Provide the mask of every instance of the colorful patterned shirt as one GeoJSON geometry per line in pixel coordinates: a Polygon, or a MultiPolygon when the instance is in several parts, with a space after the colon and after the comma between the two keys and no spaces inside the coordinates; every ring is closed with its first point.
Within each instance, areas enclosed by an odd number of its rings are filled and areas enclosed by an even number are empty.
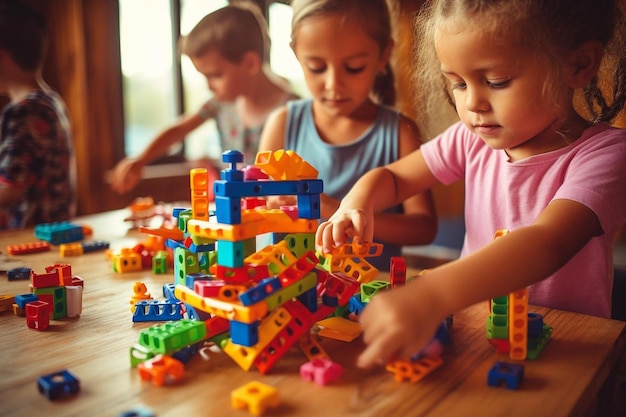
{"type": "Polygon", "coordinates": [[[10,103],[5,106],[0,117],[0,187],[24,187],[24,197],[22,201],[11,206],[0,208],[0,229],[17,228],[69,219],[73,205],[73,192],[70,166],[71,160],[71,135],[66,107],[59,95],[52,91],[36,90],[17,103],[10,103]]]}

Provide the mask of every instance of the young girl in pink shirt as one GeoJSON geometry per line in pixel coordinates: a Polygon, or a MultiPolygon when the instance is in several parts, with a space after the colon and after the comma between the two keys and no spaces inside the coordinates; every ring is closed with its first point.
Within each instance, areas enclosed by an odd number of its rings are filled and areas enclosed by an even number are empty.
{"type": "Polygon", "coordinates": [[[623,108],[626,97],[626,40],[617,38],[626,32],[617,1],[502,1],[435,0],[427,2],[417,21],[422,31],[419,62],[421,75],[430,75],[430,85],[421,81],[417,87],[430,94],[445,90],[461,121],[411,154],[387,166],[370,171],[358,181],[329,220],[319,226],[315,243],[325,252],[355,236],[371,242],[374,213],[436,185],[466,181],[466,237],[461,258],[430,271],[403,288],[377,295],[360,316],[367,347],[357,362],[364,367],[386,363],[393,358],[407,358],[421,350],[432,337],[438,324],[449,314],[476,303],[529,286],[530,303],[609,318],[611,305],[613,239],[626,218],[626,132],[608,125],[623,108]],[[598,87],[598,73],[614,75],[610,89],[598,87]],[[574,108],[574,95],[584,91],[585,112],[574,108]],[[511,232],[494,240],[496,231],[506,229],[511,232]],[[611,71],[599,71],[607,63],[611,64],[611,71]]]}

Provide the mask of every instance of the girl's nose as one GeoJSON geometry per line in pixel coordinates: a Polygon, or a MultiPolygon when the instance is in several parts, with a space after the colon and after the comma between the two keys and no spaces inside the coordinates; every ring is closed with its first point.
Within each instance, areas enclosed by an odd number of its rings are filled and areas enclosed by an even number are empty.
{"type": "Polygon", "coordinates": [[[489,110],[490,106],[489,102],[479,89],[471,88],[468,87],[466,91],[465,98],[465,103],[467,110],[474,112],[484,112],[489,110]]]}
{"type": "Polygon", "coordinates": [[[340,77],[339,73],[336,69],[330,68],[327,69],[325,76],[325,89],[331,91],[332,91],[336,90],[340,83],[340,77]]]}

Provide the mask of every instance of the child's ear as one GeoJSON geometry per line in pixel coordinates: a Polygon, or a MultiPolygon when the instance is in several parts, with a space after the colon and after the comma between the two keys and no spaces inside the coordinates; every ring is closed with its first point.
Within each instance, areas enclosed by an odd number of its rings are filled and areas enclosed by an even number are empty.
{"type": "Polygon", "coordinates": [[[572,88],[581,88],[588,84],[597,73],[604,53],[604,45],[598,41],[588,41],[583,43],[577,48],[569,53],[566,59],[566,71],[565,78],[568,84],[572,88]]]}
{"type": "Polygon", "coordinates": [[[241,63],[249,74],[256,74],[262,70],[263,63],[258,53],[252,51],[248,51],[244,53],[242,58],[241,63]]]}

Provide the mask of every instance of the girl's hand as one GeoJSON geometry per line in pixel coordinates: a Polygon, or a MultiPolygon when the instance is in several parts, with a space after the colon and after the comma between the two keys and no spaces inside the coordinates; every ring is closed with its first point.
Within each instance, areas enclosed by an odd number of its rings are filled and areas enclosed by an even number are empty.
{"type": "Polygon", "coordinates": [[[432,340],[438,327],[442,320],[438,314],[436,304],[426,291],[422,291],[418,282],[414,282],[404,287],[380,293],[373,297],[361,314],[360,321],[363,331],[363,337],[367,347],[358,358],[357,365],[363,368],[368,368],[378,365],[385,365],[389,362],[396,359],[408,359],[424,349],[432,340]]]}
{"type": "Polygon", "coordinates": [[[120,194],[125,194],[134,188],[142,179],[144,166],[136,159],[125,158],[117,164],[112,173],[111,184],[111,188],[116,192],[120,194]]]}
{"type": "Polygon", "coordinates": [[[373,212],[360,209],[343,209],[340,207],[338,211],[333,214],[328,221],[322,223],[318,228],[316,234],[316,247],[324,253],[330,253],[334,248],[339,246],[353,238],[359,238],[365,242],[371,242],[373,238],[373,212]]]}

